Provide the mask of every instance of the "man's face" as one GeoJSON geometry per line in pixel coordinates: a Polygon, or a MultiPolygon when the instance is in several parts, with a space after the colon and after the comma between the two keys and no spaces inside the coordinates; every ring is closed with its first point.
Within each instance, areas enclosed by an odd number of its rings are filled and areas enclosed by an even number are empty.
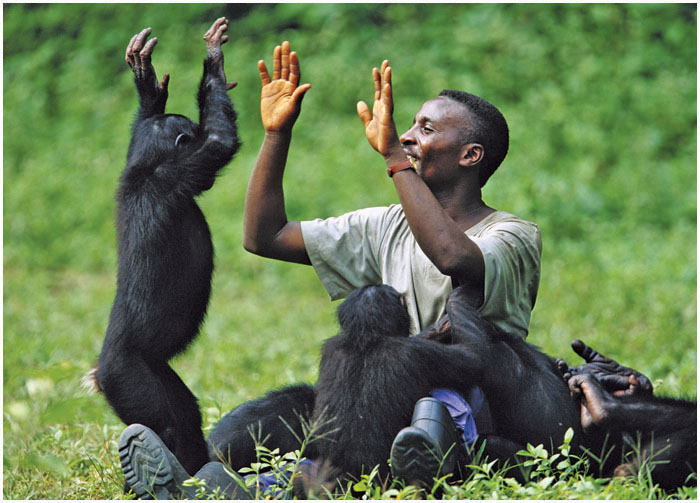
{"type": "Polygon", "coordinates": [[[459,161],[463,154],[464,140],[464,132],[469,122],[469,114],[465,107],[451,99],[446,97],[438,97],[425,102],[415,117],[412,127],[399,138],[405,153],[414,159],[419,174],[428,184],[453,181],[459,166],[459,161]]]}

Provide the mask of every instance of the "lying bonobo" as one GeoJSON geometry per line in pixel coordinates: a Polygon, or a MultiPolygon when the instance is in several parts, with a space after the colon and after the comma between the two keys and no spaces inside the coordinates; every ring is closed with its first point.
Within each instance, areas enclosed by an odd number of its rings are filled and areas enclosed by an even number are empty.
{"type": "Polygon", "coordinates": [[[697,485],[697,459],[697,402],[690,400],[653,396],[651,382],[647,377],[635,370],[621,365],[615,361],[602,355],[580,341],[572,341],[572,348],[588,362],[577,367],[569,367],[560,362],[564,377],[567,381],[572,395],[580,404],[581,423],[587,438],[602,438],[609,435],[623,446],[625,454],[607,475],[625,476],[636,474],[644,461],[652,461],[652,480],[664,489],[671,490],[683,485],[697,485]]]}

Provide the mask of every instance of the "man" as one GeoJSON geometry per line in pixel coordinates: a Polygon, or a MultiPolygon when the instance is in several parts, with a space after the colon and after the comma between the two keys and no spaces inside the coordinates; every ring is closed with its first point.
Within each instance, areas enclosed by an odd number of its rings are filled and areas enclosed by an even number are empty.
{"type": "MultiPolygon", "coordinates": [[[[387,60],[373,70],[374,96],[373,111],[362,101],[356,107],[370,145],[382,155],[401,204],[382,208],[367,208],[326,220],[288,221],[285,209],[282,182],[293,127],[310,84],[300,85],[300,69],[297,55],[286,41],[274,49],[272,78],[262,60],[257,63],[261,79],[261,113],[265,137],[246,192],[243,245],[248,251],[266,257],[313,266],[332,299],[342,298],[359,286],[386,283],[404,295],[414,334],[436,322],[443,313],[448,294],[457,285],[466,285],[480,305],[481,315],[505,331],[525,338],[539,283],[541,240],[537,226],[487,206],[481,198],[481,188],[507,155],[508,129],[505,119],[493,105],[478,97],[458,91],[444,91],[421,106],[410,129],[399,137],[394,126],[391,69],[387,60]]],[[[483,395],[476,389],[467,400],[448,390],[435,390],[433,395],[450,409],[431,407],[423,419],[449,422],[452,415],[466,442],[475,439],[477,426],[488,429],[488,410],[483,395]]],[[[226,417],[239,425],[276,420],[282,411],[265,409],[270,417],[260,417],[259,399],[235,410],[226,417]]],[[[224,438],[226,445],[237,447],[250,440],[248,430],[228,429],[229,422],[222,420],[210,437],[224,438]]],[[[426,442],[439,444],[439,440],[419,429],[421,436],[396,439],[398,443],[426,442]]],[[[310,403],[296,403],[296,410],[313,409],[313,394],[310,403]]],[[[128,434],[133,436],[150,433],[137,429],[128,434]]]]}
{"type": "MultiPolygon", "coordinates": [[[[300,85],[299,59],[286,42],[275,48],[272,79],[263,61],[258,63],[262,83],[261,114],[266,135],[248,185],[244,221],[244,247],[256,255],[312,265],[333,300],[344,297],[354,289],[367,284],[388,284],[404,295],[415,333],[435,322],[443,312],[448,293],[458,285],[467,285],[480,304],[483,317],[505,331],[525,338],[539,283],[541,240],[537,226],[487,206],[481,198],[481,188],[503,160],[508,150],[508,129],[505,119],[493,105],[478,97],[459,91],[444,91],[421,107],[411,128],[399,137],[394,126],[391,69],[387,60],[373,72],[375,94],[372,112],[363,101],[356,106],[370,145],[383,156],[401,204],[355,211],[337,218],[300,222],[287,220],[282,182],[293,127],[310,84],[300,85]]],[[[471,408],[459,395],[439,389],[433,395],[447,405],[468,442],[477,434],[471,408]]],[[[475,419],[488,428],[487,406],[475,419]]],[[[483,397],[477,390],[470,398],[472,405],[483,404],[483,397]]]]}

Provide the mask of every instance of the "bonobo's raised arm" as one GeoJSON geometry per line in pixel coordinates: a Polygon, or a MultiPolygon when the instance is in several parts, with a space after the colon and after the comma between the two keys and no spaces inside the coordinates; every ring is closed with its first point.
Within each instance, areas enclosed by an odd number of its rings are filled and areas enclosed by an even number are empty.
{"type": "Polygon", "coordinates": [[[164,113],[168,94],[169,73],[164,75],[162,81],[158,82],[155,71],[151,62],[151,56],[158,39],[154,38],[146,41],[151,32],[151,28],[149,27],[134,35],[127,46],[125,58],[133,72],[139,99],[138,119],[144,119],[155,115],[164,113]]]}
{"type": "Polygon", "coordinates": [[[616,395],[653,394],[653,387],[649,379],[641,373],[631,368],[623,366],[614,360],[603,355],[579,340],[574,340],[571,344],[574,351],[585,360],[586,364],[570,367],[562,360],[558,358],[557,363],[565,381],[569,381],[572,376],[583,374],[593,374],[606,390],[616,395]]]}
{"type": "Polygon", "coordinates": [[[167,88],[169,77],[167,73],[159,83],[150,59],[158,38],[147,39],[151,32],[150,27],[133,36],[126,50],[126,60],[134,73],[139,99],[139,110],[133,127],[132,138],[127,157],[127,168],[124,174],[125,186],[140,186],[148,176],[160,199],[196,196],[213,185],[216,173],[229,162],[240,146],[237,134],[236,115],[227,92],[237,84],[227,82],[223,66],[224,58],[221,45],[229,39],[224,33],[228,27],[228,20],[223,17],[216,20],[203,37],[206,43],[207,55],[197,97],[199,108],[199,125],[182,115],[164,113],[168,93],[167,88]]]}
{"type": "Polygon", "coordinates": [[[205,143],[202,149],[195,154],[202,157],[197,160],[199,164],[209,162],[221,162],[220,157],[230,154],[224,164],[228,162],[239,146],[235,122],[236,116],[226,92],[236,86],[235,82],[228,83],[224,70],[224,58],[221,45],[228,41],[228,36],[222,34],[228,29],[228,20],[222,17],[216,20],[212,26],[204,35],[207,49],[207,57],[204,63],[204,73],[199,87],[198,100],[200,113],[199,122],[202,129],[205,143]]]}

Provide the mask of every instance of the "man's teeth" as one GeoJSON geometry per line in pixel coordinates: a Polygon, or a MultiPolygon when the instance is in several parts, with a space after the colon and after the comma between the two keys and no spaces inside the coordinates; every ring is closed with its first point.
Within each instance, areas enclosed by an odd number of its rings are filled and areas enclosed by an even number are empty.
{"type": "Polygon", "coordinates": [[[407,156],[412,165],[414,169],[417,169],[416,163],[416,159],[413,156],[409,155],[407,156]]]}

